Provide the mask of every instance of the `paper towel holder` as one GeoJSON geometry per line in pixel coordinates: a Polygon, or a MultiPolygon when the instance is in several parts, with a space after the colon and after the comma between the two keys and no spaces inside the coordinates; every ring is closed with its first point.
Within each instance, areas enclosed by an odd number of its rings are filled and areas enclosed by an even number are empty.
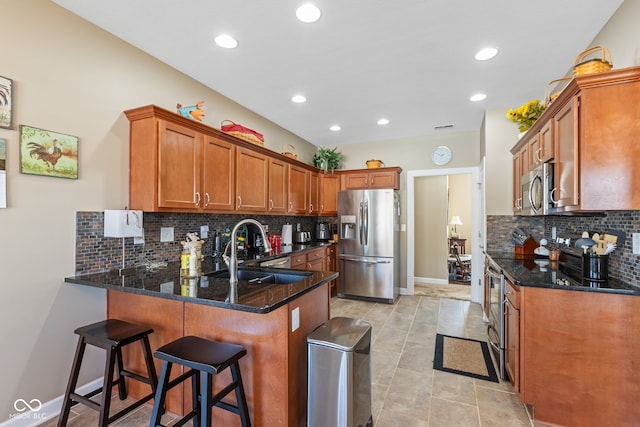
{"type": "Polygon", "coordinates": [[[125,258],[125,237],[138,237],[143,235],[143,214],[141,210],[130,210],[125,206],[125,210],[104,210],[104,237],[122,238],[122,267],[117,270],[119,275],[122,276],[135,273],[137,267],[133,266],[126,269],[125,258]]]}

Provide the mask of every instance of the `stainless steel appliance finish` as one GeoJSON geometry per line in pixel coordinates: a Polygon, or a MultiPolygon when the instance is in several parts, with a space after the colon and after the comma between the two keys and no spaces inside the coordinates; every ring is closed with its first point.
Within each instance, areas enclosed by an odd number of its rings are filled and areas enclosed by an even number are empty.
{"type": "Polygon", "coordinates": [[[371,362],[370,358],[371,342],[371,325],[367,322],[356,319],[341,317],[335,317],[324,323],[307,337],[308,349],[308,400],[307,423],[309,427],[339,426],[349,427],[372,426],[371,381],[371,362]]]}
{"type": "Polygon", "coordinates": [[[316,224],[316,231],[315,236],[316,240],[330,240],[332,236],[331,233],[332,235],[330,228],[331,228],[329,223],[325,222],[320,222],[316,224]]]}
{"type": "Polygon", "coordinates": [[[505,310],[506,298],[505,291],[506,287],[505,282],[505,278],[500,267],[488,256],[486,256],[485,275],[487,281],[484,286],[490,286],[490,298],[489,323],[487,328],[488,342],[498,365],[498,373],[501,379],[507,379],[505,356],[506,337],[505,334],[505,310]]]}
{"type": "Polygon", "coordinates": [[[522,179],[522,215],[546,215],[553,212],[554,206],[553,199],[554,183],[553,170],[554,172],[553,163],[544,163],[523,176],[522,179]]]}
{"type": "Polygon", "coordinates": [[[356,190],[340,191],[338,197],[338,212],[339,230],[338,255],[339,271],[338,296],[342,297],[366,299],[390,303],[394,303],[399,295],[400,278],[399,259],[399,225],[400,209],[398,193],[390,188],[379,190],[356,190]]]}
{"type": "Polygon", "coordinates": [[[291,267],[291,258],[288,256],[284,256],[286,257],[282,257],[262,262],[258,265],[261,267],[280,268],[286,269],[290,269],[291,267]]]}

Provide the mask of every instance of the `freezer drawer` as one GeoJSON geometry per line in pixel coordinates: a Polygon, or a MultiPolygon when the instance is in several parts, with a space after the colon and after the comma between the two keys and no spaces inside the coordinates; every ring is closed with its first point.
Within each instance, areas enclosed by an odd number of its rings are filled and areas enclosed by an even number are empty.
{"type": "Polygon", "coordinates": [[[390,303],[394,303],[399,293],[398,280],[395,276],[398,269],[394,268],[395,258],[366,257],[357,257],[345,255],[339,255],[339,271],[338,296],[343,297],[353,297],[367,299],[377,300],[390,303]]]}

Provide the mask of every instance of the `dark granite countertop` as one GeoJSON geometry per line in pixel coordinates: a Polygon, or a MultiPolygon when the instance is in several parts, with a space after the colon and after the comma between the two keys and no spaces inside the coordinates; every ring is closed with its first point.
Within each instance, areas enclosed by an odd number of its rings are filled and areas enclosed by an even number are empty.
{"type": "MultiPolygon", "coordinates": [[[[265,313],[275,310],[309,291],[339,277],[337,272],[304,272],[309,275],[302,280],[289,284],[259,284],[242,280],[238,281],[236,303],[229,302],[230,285],[228,279],[211,277],[215,273],[227,269],[222,259],[207,258],[202,264],[202,275],[195,278],[180,278],[180,262],[171,262],[165,267],[149,270],[142,266],[138,267],[130,274],[120,276],[117,271],[108,271],[64,278],[65,282],[156,297],[258,313],[265,313]]],[[[239,269],[251,269],[249,261],[258,259],[262,261],[277,258],[328,244],[323,242],[306,245],[296,245],[281,248],[260,256],[239,253],[239,261],[245,261],[246,265],[240,264],[239,269]]],[[[263,271],[269,271],[281,273],[301,273],[301,270],[275,269],[259,269],[263,271]]]]}
{"type": "Polygon", "coordinates": [[[525,259],[515,259],[513,253],[499,252],[490,252],[486,254],[500,267],[507,278],[517,285],[567,290],[609,293],[624,294],[640,296],[640,287],[610,277],[606,282],[596,284],[582,283],[573,279],[569,284],[564,284],[562,279],[569,278],[562,262],[550,262],[547,258],[525,259]]]}

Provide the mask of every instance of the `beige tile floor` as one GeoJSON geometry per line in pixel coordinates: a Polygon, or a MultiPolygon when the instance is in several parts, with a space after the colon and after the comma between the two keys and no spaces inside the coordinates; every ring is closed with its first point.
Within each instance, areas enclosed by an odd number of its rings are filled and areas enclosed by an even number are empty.
{"type": "MultiPolygon", "coordinates": [[[[484,340],[486,327],[482,319],[482,311],[480,305],[467,301],[427,296],[401,296],[395,305],[334,298],[331,305],[332,317],[341,316],[364,319],[372,324],[372,410],[375,427],[465,427],[482,426],[506,427],[533,426],[526,412],[509,383],[503,381],[497,384],[432,369],[436,333],[484,340]]],[[[97,413],[77,404],[72,410],[68,426],[86,427],[97,425],[97,413]]],[[[144,406],[111,425],[115,426],[136,427],[147,426],[151,411],[149,404],[144,406]]],[[[174,418],[170,413],[163,418],[163,424],[171,426],[174,418]]],[[[45,427],[56,426],[57,418],[43,423],[45,427]]],[[[115,411],[122,403],[115,396],[112,406],[115,411]]]]}

